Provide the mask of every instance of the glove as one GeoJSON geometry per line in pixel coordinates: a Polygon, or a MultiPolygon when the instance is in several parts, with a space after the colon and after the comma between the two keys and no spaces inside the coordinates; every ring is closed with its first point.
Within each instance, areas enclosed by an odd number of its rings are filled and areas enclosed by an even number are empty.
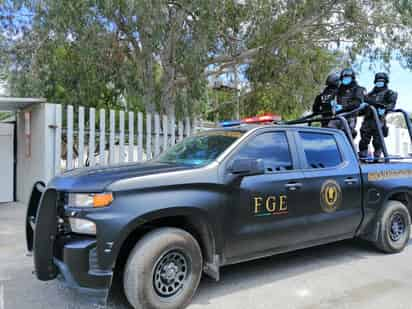
{"type": "Polygon", "coordinates": [[[363,102],[360,104],[360,108],[364,109],[365,108],[368,106],[369,106],[369,104],[365,102],[363,102]]]}
{"type": "Polygon", "coordinates": [[[330,104],[333,109],[335,107],[337,103],[336,100],[332,100],[331,99],[330,104]]]}
{"type": "Polygon", "coordinates": [[[335,107],[335,111],[338,112],[339,112],[343,110],[343,106],[339,104],[336,104],[335,107]]]}
{"type": "Polygon", "coordinates": [[[385,111],[387,111],[383,108],[378,108],[378,110],[377,111],[379,116],[384,116],[385,115],[385,111]]]}

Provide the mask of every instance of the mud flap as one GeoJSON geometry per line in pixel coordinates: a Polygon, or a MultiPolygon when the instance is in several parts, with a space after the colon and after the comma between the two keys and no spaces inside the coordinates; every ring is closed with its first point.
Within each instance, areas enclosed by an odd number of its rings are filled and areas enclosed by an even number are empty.
{"type": "MultiPolygon", "coordinates": [[[[36,275],[39,280],[46,281],[55,279],[57,277],[58,271],[54,263],[54,245],[57,233],[57,192],[52,189],[48,189],[42,194],[37,211],[35,216],[35,220],[32,245],[35,271],[36,275]]],[[[26,220],[30,221],[29,214],[35,209],[34,205],[32,210],[28,210],[28,217],[26,220]]],[[[32,223],[30,222],[27,224],[32,225],[32,223]]]]}

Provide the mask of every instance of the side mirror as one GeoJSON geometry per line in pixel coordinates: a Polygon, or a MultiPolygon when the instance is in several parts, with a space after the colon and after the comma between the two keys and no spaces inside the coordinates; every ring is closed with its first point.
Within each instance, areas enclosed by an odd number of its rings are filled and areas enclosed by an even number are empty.
{"type": "Polygon", "coordinates": [[[265,173],[264,163],[262,159],[254,159],[246,158],[244,159],[237,159],[233,161],[229,168],[229,170],[232,174],[241,176],[245,176],[260,175],[265,173]]]}

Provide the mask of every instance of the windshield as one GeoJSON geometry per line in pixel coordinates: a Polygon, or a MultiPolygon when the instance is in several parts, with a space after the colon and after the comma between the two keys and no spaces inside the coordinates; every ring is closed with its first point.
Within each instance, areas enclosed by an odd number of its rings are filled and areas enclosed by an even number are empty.
{"type": "Polygon", "coordinates": [[[220,131],[211,131],[205,132],[189,137],[167,150],[156,160],[163,163],[174,163],[200,166],[201,165],[205,165],[213,161],[235,141],[244,134],[244,132],[238,131],[220,131]]]}

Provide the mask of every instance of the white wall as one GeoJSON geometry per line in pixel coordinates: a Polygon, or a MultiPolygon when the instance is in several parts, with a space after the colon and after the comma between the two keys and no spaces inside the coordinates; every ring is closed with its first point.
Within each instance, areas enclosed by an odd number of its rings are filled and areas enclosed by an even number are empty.
{"type": "Polygon", "coordinates": [[[14,124],[0,123],[0,203],[13,201],[14,197],[14,144],[14,124]]]}
{"type": "MultiPolygon", "coordinates": [[[[409,156],[412,152],[412,146],[409,134],[407,129],[396,127],[393,125],[389,124],[389,135],[385,140],[389,155],[405,157],[409,156]]],[[[358,145],[360,140],[360,129],[363,119],[364,118],[358,118],[357,129],[359,133],[355,140],[355,144],[358,145]]],[[[369,147],[370,152],[373,152],[373,148],[372,143],[369,147]]]]}
{"type": "Polygon", "coordinates": [[[28,201],[33,185],[36,181],[41,180],[46,182],[50,180],[54,172],[53,168],[54,156],[54,139],[55,129],[48,125],[54,125],[55,117],[55,105],[46,103],[34,105],[18,112],[16,117],[17,123],[17,168],[16,175],[17,181],[16,196],[17,200],[25,203],[28,201]],[[27,157],[26,150],[26,144],[25,127],[24,112],[31,112],[31,119],[30,123],[31,127],[31,154],[27,157]]]}
{"type": "Polygon", "coordinates": [[[394,155],[398,155],[404,157],[409,156],[412,152],[412,146],[408,130],[403,128],[398,128],[390,124],[389,129],[389,135],[386,141],[389,154],[394,155]]]}

